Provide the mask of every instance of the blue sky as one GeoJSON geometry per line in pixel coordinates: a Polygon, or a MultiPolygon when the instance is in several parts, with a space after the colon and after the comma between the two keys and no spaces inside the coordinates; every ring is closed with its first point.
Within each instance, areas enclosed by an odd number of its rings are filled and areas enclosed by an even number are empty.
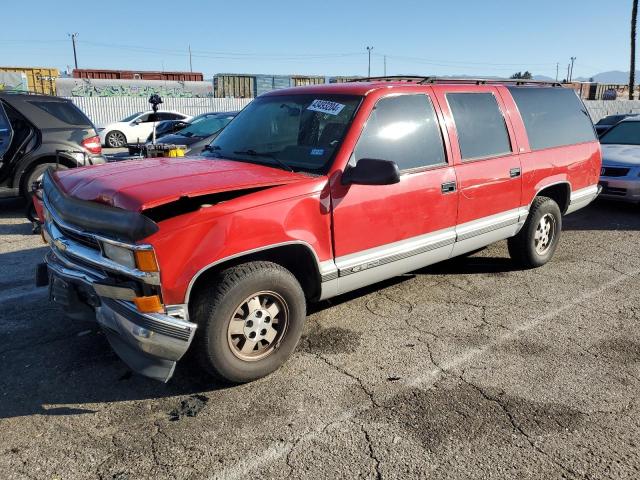
{"type": "Polygon", "coordinates": [[[74,64],[68,32],[79,32],[78,57],[80,67],[93,68],[188,70],[188,44],[192,47],[194,71],[202,71],[208,77],[221,72],[246,73],[361,75],[367,74],[367,45],[373,46],[372,75],[383,74],[383,55],[387,55],[387,74],[461,74],[507,76],[516,71],[527,69],[537,74],[555,77],[556,62],[560,62],[560,77],[564,78],[570,56],[577,57],[573,77],[588,76],[603,71],[628,69],[631,0],[538,0],[531,2],[496,0],[402,1],[321,0],[220,2],[199,0],[182,0],[82,2],[64,0],[31,0],[25,3],[10,2],[2,7],[0,38],[0,65],[53,66],[63,69],[74,64]],[[152,16],[160,19],[157,26],[150,20],[152,16]]]}

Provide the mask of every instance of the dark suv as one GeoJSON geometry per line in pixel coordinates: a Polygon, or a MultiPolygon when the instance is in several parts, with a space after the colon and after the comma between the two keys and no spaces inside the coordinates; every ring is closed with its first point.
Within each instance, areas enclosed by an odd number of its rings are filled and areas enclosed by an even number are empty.
{"type": "Polygon", "coordinates": [[[39,179],[47,168],[57,165],[60,170],[80,166],[104,163],[100,141],[93,124],[71,101],[58,97],[20,93],[0,92],[0,198],[21,195],[27,197],[33,183],[39,179]]]}

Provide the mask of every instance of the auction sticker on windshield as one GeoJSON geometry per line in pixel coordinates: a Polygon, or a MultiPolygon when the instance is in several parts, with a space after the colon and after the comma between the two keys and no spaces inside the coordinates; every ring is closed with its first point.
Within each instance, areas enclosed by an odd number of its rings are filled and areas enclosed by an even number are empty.
{"type": "Polygon", "coordinates": [[[315,99],[306,109],[332,115],[338,115],[342,110],[346,106],[343,104],[326,100],[315,99]]]}

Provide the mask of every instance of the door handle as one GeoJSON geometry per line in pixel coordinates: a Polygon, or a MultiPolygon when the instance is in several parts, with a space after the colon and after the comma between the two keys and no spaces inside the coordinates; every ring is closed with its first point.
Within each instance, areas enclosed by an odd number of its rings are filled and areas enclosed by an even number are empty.
{"type": "Polygon", "coordinates": [[[510,171],[510,177],[513,178],[519,177],[521,174],[521,169],[518,167],[514,168],[511,168],[510,171]]]}
{"type": "Polygon", "coordinates": [[[441,184],[441,193],[445,194],[455,192],[456,188],[456,184],[455,180],[450,182],[446,182],[441,184]]]}

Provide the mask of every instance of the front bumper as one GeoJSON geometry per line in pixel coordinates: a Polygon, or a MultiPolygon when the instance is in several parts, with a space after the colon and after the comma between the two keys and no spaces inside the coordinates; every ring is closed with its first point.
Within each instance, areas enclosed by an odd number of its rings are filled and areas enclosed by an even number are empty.
{"type": "Polygon", "coordinates": [[[83,252],[82,248],[74,250],[74,241],[67,239],[61,244],[55,224],[46,223],[44,228],[51,247],[45,258],[47,280],[49,284],[51,300],[61,304],[71,318],[97,320],[114,350],[131,369],[143,375],[165,382],[171,378],[177,362],[186,352],[192,342],[197,325],[188,321],[188,313],[185,305],[167,306],[165,313],[141,313],[130,300],[136,295],[135,283],[115,283],[106,272],[107,263],[101,268],[95,264],[95,256],[88,259],[73,257],[70,253],[83,252]],[[58,245],[64,245],[65,250],[60,250],[58,245]]]}
{"type": "Polygon", "coordinates": [[[629,175],[622,177],[611,177],[601,176],[600,181],[602,188],[601,198],[604,198],[621,201],[636,203],[640,203],[640,168],[635,171],[632,169],[629,175]]]}

